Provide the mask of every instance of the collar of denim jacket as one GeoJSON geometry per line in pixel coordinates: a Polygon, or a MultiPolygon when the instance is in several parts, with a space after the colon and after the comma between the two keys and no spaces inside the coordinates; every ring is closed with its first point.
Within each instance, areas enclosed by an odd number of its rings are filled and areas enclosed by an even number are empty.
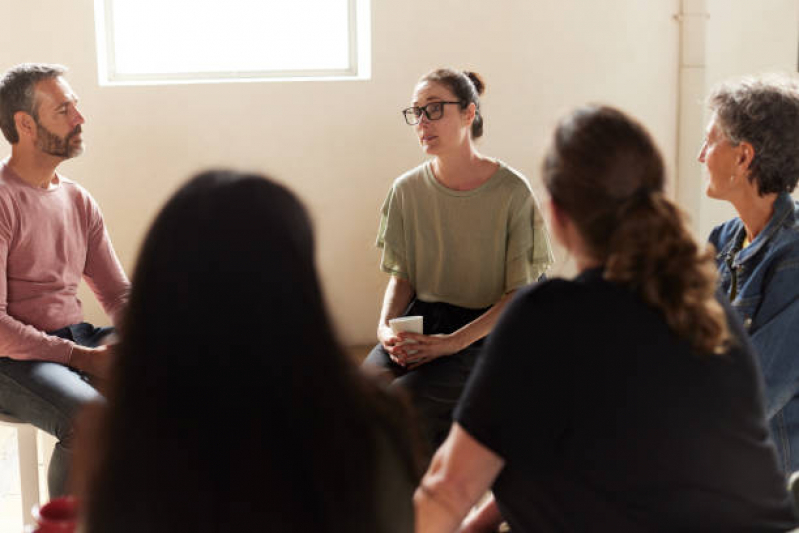
{"type": "MultiPolygon", "coordinates": [[[[768,242],[785,222],[788,217],[793,217],[795,205],[790,193],[786,192],[782,192],[776,198],[774,202],[774,212],[771,218],[765,227],[748,246],[736,254],[732,263],[733,268],[739,267],[748,260],[756,255],[761,248],[768,242]]],[[[743,223],[741,223],[733,238],[725,249],[725,255],[733,253],[736,246],[743,241],[745,229],[743,223]]]]}

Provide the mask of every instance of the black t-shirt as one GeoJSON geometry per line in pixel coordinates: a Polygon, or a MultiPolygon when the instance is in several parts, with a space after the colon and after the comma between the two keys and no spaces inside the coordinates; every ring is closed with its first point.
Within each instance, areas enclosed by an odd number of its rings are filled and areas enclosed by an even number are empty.
{"type": "Polygon", "coordinates": [[[751,348],[736,320],[731,320],[732,334],[740,339],[727,355],[697,355],[669,329],[659,312],[646,305],[629,290],[604,280],[599,269],[586,271],[574,281],[554,280],[521,290],[503,313],[470,379],[454,417],[469,434],[503,458],[506,464],[492,487],[500,508],[514,533],[530,531],[784,531],[796,526],[795,516],[767,429],[761,397],[761,382],[751,348]]]}

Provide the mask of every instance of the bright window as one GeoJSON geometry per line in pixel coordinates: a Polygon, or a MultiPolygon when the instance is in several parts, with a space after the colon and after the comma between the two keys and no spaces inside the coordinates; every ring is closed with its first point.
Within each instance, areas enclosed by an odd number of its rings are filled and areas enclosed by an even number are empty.
{"type": "Polygon", "coordinates": [[[369,0],[95,0],[95,11],[101,84],[212,81],[254,79],[313,79],[350,78],[363,79],[369,77],[369,0]]]}

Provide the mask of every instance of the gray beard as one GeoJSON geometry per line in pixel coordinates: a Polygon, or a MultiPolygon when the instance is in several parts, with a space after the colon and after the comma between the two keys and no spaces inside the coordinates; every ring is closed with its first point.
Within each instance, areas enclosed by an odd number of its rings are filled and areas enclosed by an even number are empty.
{"type": "Polygon", "coordinates": [[[37,122],[37,136],[36,147],[47,154],[67,159],[75,157],[81,154],[84,148],[82,143],[76,145],[72,145],[71,141],[81,130],[77,127],[63,138],[59,137],[37,122]]]}

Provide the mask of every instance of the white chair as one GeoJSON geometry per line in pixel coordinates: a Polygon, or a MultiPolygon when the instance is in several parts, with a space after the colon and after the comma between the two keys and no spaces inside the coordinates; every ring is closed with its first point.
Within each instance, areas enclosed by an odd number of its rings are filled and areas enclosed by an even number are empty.
{"type": "Polygon", "coordinates": [[[18,444],[18,453],[21,487],[22,512],[23,520],[26,525],[33,524],[31,512],[34,505],[40,503],[38,467],[37,428],[21,421],[11,416],[0,413],[0,424],[14,426],[17,432],[18,444]]]}

